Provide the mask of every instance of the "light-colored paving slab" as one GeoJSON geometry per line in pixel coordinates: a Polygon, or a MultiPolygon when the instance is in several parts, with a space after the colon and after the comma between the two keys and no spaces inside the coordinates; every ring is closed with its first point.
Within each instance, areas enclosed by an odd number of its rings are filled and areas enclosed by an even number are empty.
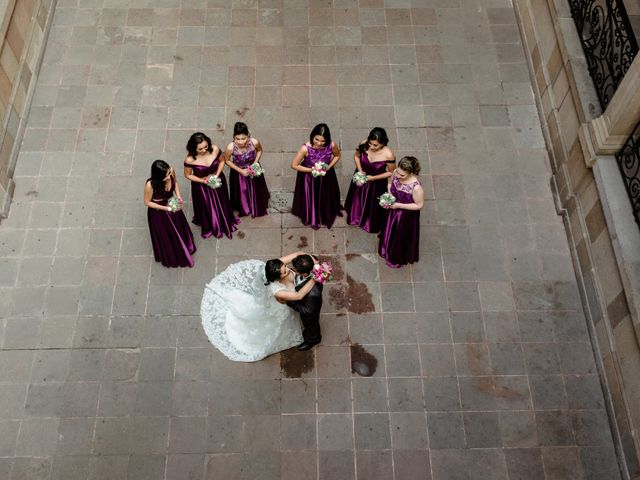
{"type": "Polygon", "coordinates": [[[59,0],[16,172],[16,191],[10,215],[0,226],[0,478],[17,479],[387,479],[616,479],[618,474],[602,395],[561,220],[554,213],[545,151],[514,14],[510,0],[141,0],[59,0]],[[315,123],[326,121],[345,152],[338,169],[344,196],[353,168],[350,152],[374,125],[387,128],[396,155],[414,154],[422,161],[427,201],[422,214],[421,261],[412,267],[390,271],[376,255],[375,237],[340,223],[332,230],[310,231],[289,215],[276,213],[264,219],[244,219],[233,240],[197,239],[196,267],[170,271],[153,262],[141,192],[152,160],[163,157],[179,169],[187,139],[196,130],[206,131],[219,146],[229,141],[234,120],[245,120],[265,147],[264,162],[270,189],[291,191],[295,181],[288,162],[315,123]],[[325,255],[338,267],[337,281],[325,290],[324,342],[309,355],[276,355],[256,364],[232,364],[210,346],[199,324],[199,305],[204,283],[232,262],[249,257],[269,258],[301,248],[325,255]],[[370,378],[351,373],[351,362],[363,358],[375,372],[370,378]]]}

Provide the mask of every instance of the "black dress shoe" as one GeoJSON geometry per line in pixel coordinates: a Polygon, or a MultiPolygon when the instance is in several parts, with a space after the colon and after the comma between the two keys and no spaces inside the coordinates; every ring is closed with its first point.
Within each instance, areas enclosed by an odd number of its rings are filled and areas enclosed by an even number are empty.
{"type": "Polygon", "coordinates": [[[305,341],[296,347],[300,351],[305,351],[309,350],[314,346],[321,342],[319,341],[313,341],[315,342],[309,341],[305,341]]]}

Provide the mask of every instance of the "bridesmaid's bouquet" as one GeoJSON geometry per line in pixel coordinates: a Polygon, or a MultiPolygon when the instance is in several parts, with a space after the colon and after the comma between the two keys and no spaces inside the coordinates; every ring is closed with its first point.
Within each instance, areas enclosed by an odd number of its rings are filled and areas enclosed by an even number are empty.
{"type": "Polygon", "coordinates": [[[257,177],[262,175],[264,171],[263,167],[261,166],[259,162],[256,162],[247,167],[248,175],[252,178],[257,177]]]}
{"type": "Polygon", "coordinates": [[[211,188],[215,189],[219,188],[222,184],[221,180],[217,175],[213,174],[208,177],[207,181],[207,185],[211,188]]]}
{"type": "Polygon", "coordinates": [[[175,212],[179,210],[180,208],[180,203],[181,203],[177,196],[174,195],[169,199],[167,204],[171,212],[175,212]]]}
{"type": "Polygon", "coordinates": [[[319,161],[314,164],[311,168],[311,174],[315,177],[321,177],[325,176],[328,170],[329,166],[325,162],[321,162],[319,161]]]}
{"type": "Polygon", "coordinates": [[[322,284],[333,279],[333,268],[330,263],[326,262],[322,262],[315,264],[312,270],[312,274],[316,282],[322,284]]]}
{"type": "Polygon", "coordinates": [[[390,193],[386,192],[379,197],[379,205],[384,208],[388,208],[393,204],[396,202],[396,198],[390,193]]]}
{"type": "Polygon", "coordinates": [[[362,172],[356,171],[353,176],[352,178],[352,182],[356,184],[357,186],[361,186],[367,183],[367,176],[366,174],[362,172]]]}

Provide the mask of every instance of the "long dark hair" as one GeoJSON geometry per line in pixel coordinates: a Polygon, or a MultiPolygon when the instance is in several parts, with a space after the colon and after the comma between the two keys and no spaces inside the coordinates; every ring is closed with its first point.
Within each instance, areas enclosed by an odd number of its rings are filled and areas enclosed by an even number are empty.
{"type": "Polygon", "coordinates": [[[238,135],[245,135],[249,137],[250,137],[250,135],[248,127],[244,122],[237,122],[234,124],[233,135],[234,137],[238,135]]]}
{"type": "Polygon", "coordinates": [[[186,149],[191,157],[195,159],[197,155],[197,146],[204,141],[206,141],[208,146],[208,152],[211,153],[213,151],[211,139],[205,134],[201,132],[197,132],[190,136],[186,146],[186,149]]]}
{"type": "Polygon", "coordinates": [[[384,128],[380,127],[375,127],[370,131],[366,141],[360,144],[357,149],[360,153],[364,153],[369,147],[369,142],[374,140],[380,143],[381,145],[386,146],[389,141],[387,134],[384,128]]]}
{"type": "Polygon", "coordinates": [[[267,282],[264,284],[267,285],[272,282],[280,279],[281,275],[280,269],[284,263],[279,259],[271,259],[266,262],[265,267],[265,275],[267,282]]]}
{"type": "Polygon", "coordinates": [[[314,137],[318,135],[323,137],[325,141],[325,147],[331,144],[331,135],[329,127],[324,123],[320,123],[315,126],[312,130],[310,134],[309,140],[311,145],[313,145],[313,141],[314,137]]]}
{"type": "Polygon", "coordinates": [[[416,175],[420,174],[421,167],[419,161],[416,157],[410,156],[404,156],[399,162],[397,168],[401,169],[411,174],[416,175]]]}
{"type": "Polygon", "coordinates": [[[165,187],[165,180],[167,173],[171,168],[169,164],[162,160],[156,160],[152,163],[151,170],[151,176],[150,180],[154,195],[157,194],[166,192],[165,187]]]}

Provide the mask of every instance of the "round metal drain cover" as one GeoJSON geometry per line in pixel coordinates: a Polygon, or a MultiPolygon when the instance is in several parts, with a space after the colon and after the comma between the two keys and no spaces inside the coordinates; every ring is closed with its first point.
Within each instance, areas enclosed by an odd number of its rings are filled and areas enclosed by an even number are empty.
{"type": "Polygon", "coordinates": [[[270,191],[271,195],[269,205],[271,209],[280,213],[290,213],[293,199],[293,192],[280,190],[270,191]]]}

